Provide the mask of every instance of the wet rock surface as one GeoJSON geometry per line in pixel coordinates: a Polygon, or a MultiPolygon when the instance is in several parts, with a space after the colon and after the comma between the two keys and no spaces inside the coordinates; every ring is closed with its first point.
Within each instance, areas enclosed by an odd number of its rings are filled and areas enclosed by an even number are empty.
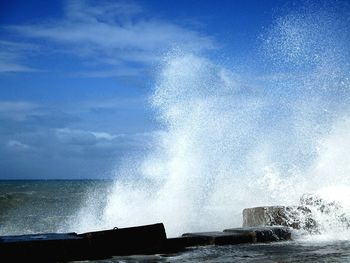
{"type": "Polygon", "coordinates": [[[318,213],[317,214],[324,218],[326,222],[334,223],[345,228],[350,228],[350,218],[340,203],[335,201],[328,201],[314,194],[304,194],[300,199],[300,203],[304,206],[309,208],[314,214],[318,213]]]}
{"type": "Polygon", "coordinates": [[[320,233],[325,224],[334,224],[346,228],[350,228],[350,217],[345,213],[343,208],[340,203],[333,201],[330,202],[314,194],[304,194],[300,199],[300,204],[296,206],[268,206],[248,208],[243,210],[243,227],[274,226],[284,226],[296,229],[301,229],[311,233],[320,233]]]}
{"type": "Polygon", "coordinates": [[[243,227],[271,226],[283,226],[290,227],[296,229],[302,229],[313,230],[317,228],[316,221],[313,219],[311,211],[308,207],[304,206],[267,206],[265,207],[260,207],[248,208],[243,210],[243,227]]]}

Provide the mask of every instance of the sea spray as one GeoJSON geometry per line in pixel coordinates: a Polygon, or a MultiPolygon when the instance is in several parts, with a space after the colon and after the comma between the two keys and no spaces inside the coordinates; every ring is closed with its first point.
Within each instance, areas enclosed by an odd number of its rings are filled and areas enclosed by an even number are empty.
{"type": "MultiPolygon", "coordinates": [[[[79,225],[87,228],[120,227],[158,222],[164,222],[169,236],[178,235],[187,231],[219,230],[242,225],[242,208],[264,205],[296,205],[304,193],[317,193],[332,201],[340,191],[345,192],[350,188],[349,88],[349,21],[340,15],[337,9],[326,7],[318,8],[311,6],[277,19],[275,23],[262,35],[262,52],[267,56],[262,68],[267,68],[266,73],[245,78],[217,62],[202,55],[178,51],[170,52],[164,59],[159,71],[151,101],[163,130],[155,134],[155,141],[152,150],[143,158],[130,161],[117,170],[118,177],[102,214],[94,218],[93,209],[89,209],[91,218],[81,217],[79,225]]],[[[348,198],[339,198],[345,213],[349,213],[350,202],[348,198]]],[[[321,229],[326,232],[337,224],[329,224],[329,220],[318,220],[325,226],[321,229]]]]}

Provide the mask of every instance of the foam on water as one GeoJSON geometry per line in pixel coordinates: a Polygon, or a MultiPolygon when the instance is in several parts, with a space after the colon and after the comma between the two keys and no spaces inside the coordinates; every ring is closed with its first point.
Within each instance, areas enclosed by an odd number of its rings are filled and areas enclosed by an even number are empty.
{"type": "MultiPolygon", "coordinates": [[[[343,17],[336,7],[309,7],[279,18],[263,35],[261,52],[268,56],[260,68],[269,68],[265,73],[244,78],[217,62],[200,55],[177,50],[165,55],[150,102],[158,114],[163,131],[156,134],[154,147],[143,159],[126,162],[117,172],[118,176],[113,190],[108,198],[106,207],[97,224],[91,208],[88,217],[82,216],[79,226],[86,228],[119,227],[159,222],[164,222],[169,235],[177,235],[187,231],[212,230],[240,226],[242,221],[241,214],[243,208],[264,205],[287,205],[298,204],[302,193],[316,193],[328,200],[339,202],[345,214],[350,214],[350,127],[349,20],[343,17]]],[[[330,216],[319,215],[323,233],[329,233],[337,227],[345,228],[330,216]]]]}

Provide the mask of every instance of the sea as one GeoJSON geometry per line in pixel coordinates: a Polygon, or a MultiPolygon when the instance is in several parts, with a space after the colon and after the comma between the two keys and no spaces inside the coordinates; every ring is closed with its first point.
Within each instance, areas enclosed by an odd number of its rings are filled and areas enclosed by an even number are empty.
{"type": "MultiPolygon", "coordinates": [[[[36,233],[61,232],[69,229],[68,224],[76,219],[77,213],[84,204],[88,197],[94,194],[98,195],[101,200],[105,199],[112,181],[94,180],[28,180],[26,181],[18,180],[8,181],[0,181],[0,235],[16,235],[36,233]]],[[[96,213],[99,208],[96,206],[96,213]]]]}
{"type": "MultiPolygon", "coordinates": [[[[16,235],[36,233],[61,232],[75,231],[68,225],[75,220],[79,220],[77,213],[85,203],[86,198],[92,194],[101,198],[101,205],[111,190],[112,181],[105,180],[30,180],[28,181],[0,181],[0,235],[16,235]]],[[[90,261],[91,262],[215,262],[341,262],[350,262],[350,240],[325,239],[320,237],[307,237],[293,235],[293,241],[257,244],[220,246],[214,246],[191,248],[177,254],[116,257],[110,259],[90,261]]],[[[102,213],[103,206],[100,207],[102,213]]]]}

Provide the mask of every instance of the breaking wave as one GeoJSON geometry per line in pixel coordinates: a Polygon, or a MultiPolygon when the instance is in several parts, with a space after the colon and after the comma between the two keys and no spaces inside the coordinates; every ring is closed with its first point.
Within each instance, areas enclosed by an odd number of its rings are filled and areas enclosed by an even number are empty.
{"type": "MultiPolygon", "coordinates": [[[[118,177],[102,214],[94,215],[93,206],[83,209],[79,229],[137,225],[163,221],[169,235],[178,235],[186,231],[215,230],[242,225],[242,210],[247,207],[269,205],[298,205],[300,197],[306,193],[316,194],[331,202],[337,202],[345,215],[350,213],[350,91],[349,48],[350,38],[349,21],[339,7],[321,6],[309,6],[290,13],[277,19],[271,27],[263,32],[258,57],[262,57],[260,74],[239,74],[207,56],[176,50],[166,55],[161,65],[150,101],[156,112],[163,130],[155,134],[152,150],[143,158],[128,161],[117,170],[118,177]]],[[[329,216],[322,215],[322,233],[326,232],[335,227],[345,227],[329,216]]]]}

